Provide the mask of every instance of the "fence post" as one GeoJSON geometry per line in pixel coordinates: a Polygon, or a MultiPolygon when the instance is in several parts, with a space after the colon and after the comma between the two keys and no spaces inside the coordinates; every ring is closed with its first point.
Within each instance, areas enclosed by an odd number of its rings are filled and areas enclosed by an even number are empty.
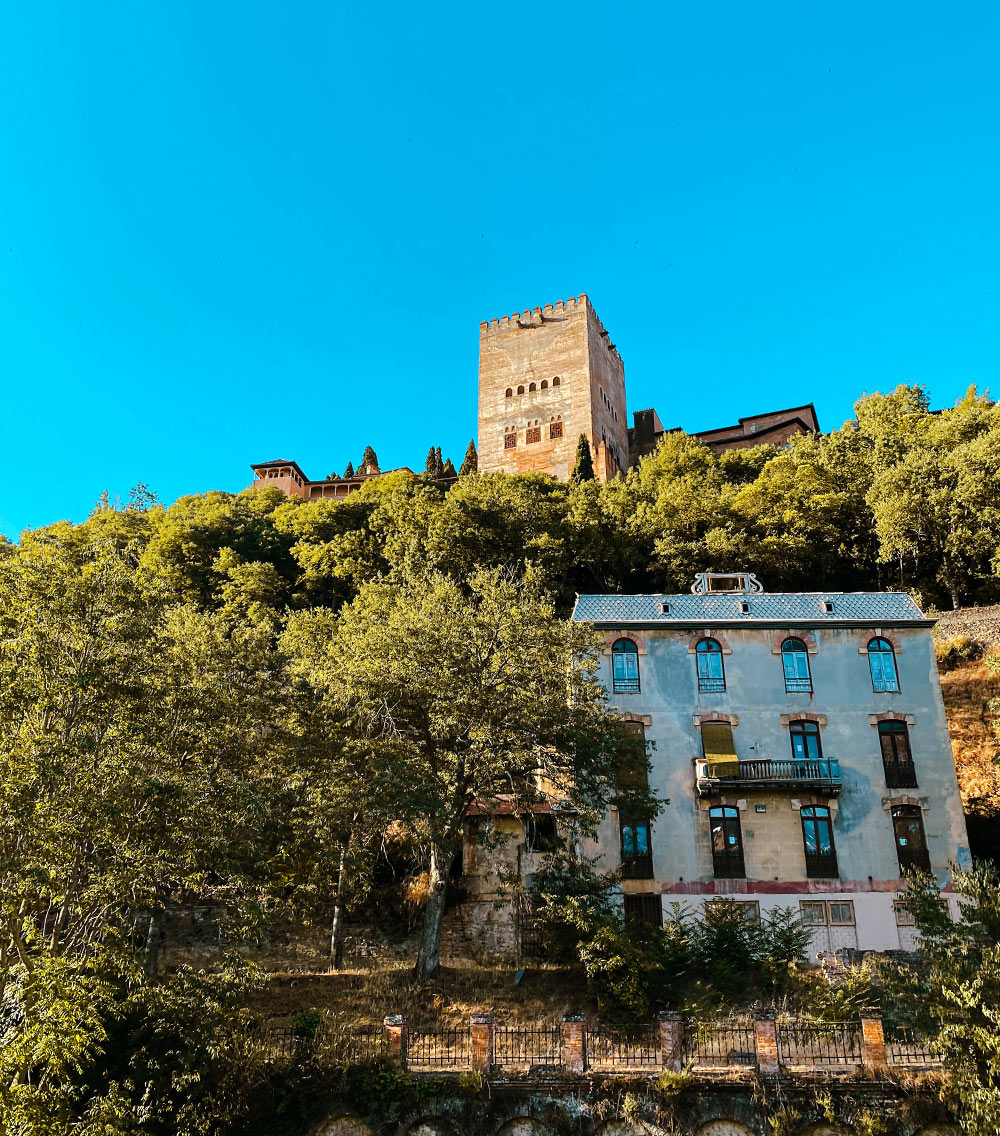
{"type": "Polygon", "coordinates": [[[562,1017],[563,1050],[564,1064],[568,1072],[581,1074],[587,1070],[587,1026],[585,1017],[581,1014],[567,1014],[562,1017]]]}
{"type": "Polygon", "coordinates": [[[882,1017],[879,1009],[864,1009],[861,1013],[861,1021],[862,1033],[861,1041],[862,1063],[864,1068],[868,1070],[883,1070],[887,1064],[887,1054],[882,1017]]]}
{"type": "Polygon", "coordinates": [[[494,1015],[485,1013],[473,1013],[470,1017],[470,1032],[471,1068],[478,1070],[485,1070],[494,1065],[494,1015]]]}
{"type": "Polygon", "coordinates": [[[680,1071],[683,1065],[684,1016],[679,1012],[672,1011],[662,1011],[659,1015],[659,1021],[661,1060],[664,1067],[671,1070],[680,1071]]]}
{"type": "Polygon", "coordinates": [[[401,1015],[389,1015],[384,1018],[384,1027],[387,1039],[390,1060],[403,1068],[407,1067],[406,1017],[401,1015]]]}
{"type": "Polygon", "coordinates": [[[774,1075],[780,1071],[777,1037],[776,1015],[774,1010],[770,1009],[760,1011],[754,1021],[757,1062],[758,1071],[763,1074],[774,1075]]]}

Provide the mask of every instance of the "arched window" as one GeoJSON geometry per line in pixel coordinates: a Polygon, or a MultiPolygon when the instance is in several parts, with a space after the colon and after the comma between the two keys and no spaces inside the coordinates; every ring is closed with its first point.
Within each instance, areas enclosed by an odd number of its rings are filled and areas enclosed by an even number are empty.
{"type": "Polygon", "coordinates": [[[698,688],[700,692],[724,692],[726,687],[722,652],[719,643],[713,639],[703,639],[698,642],[696,649],[698,688]]]}
{"type": "Polygon", "coordinates": [[[781,645],[782,662],[786,692],[812,692],[812,687],[807,648],[805,643],[801,639],[792,637],[784,640],[781,645]]]}
{"type": "Polygon", "coordinates": [[[920,806],[914,805],[897,805],[891,809],[898,862],[901,872],[911,869],[920,869],[930,872],[930,862],[920,806]]]}
{"type": "Polygon", "coordinates": [[[638,656],[638,650],[635,642],[630,639],[621,638],[612,645],[612,652],[613,692],[636,692],[640,691],[638,656]]]}
{"type": "Polygon", "coordinates": [[[806,873],[808,878],[835,878],[839,874],[833,840],[831,813],[827,807],[819,806],[807,806],[800,809],[806,864],[806,873]]]}
{"type": "Polygon", "coordinates": [[[519,385],[517,389],[517,393],[518,395],[522,395],[525,393],[525,389],[523,385],[519,385]]]}
{"type": "Polygon", "coordinates": [[[874,638],[868,642],[868,655],[873,688],[874,692],[899,692],[898,678],[893,648],[890,642],[883,638],[874,638]]]}
{"type": "Polygon", "coordinates": [[[532,392],[536,391],[536,384],[533,382],[529,384],[528,389],[529,393],[532,392]]]}
{"type": "Polygon", "coordinates": [[[542,380],[540,384],[540,389],[547,389],[549,384],[548,385],[548,380],[542,380]]]}
{"type": "Polygon", "coordinates": [[[804,720],[789,722],[789,732],[793,758],[797,766],[804,766],[808,763],[819,763],[822,759],[822,753],[819,727],[816,722],[804,720]]]}
{"type": "Polygon", "coordinates": [[[745,878],[745,868],[739,810],[734,807],[716,807],[710,809],[710,831],[713,859],[713,871],[716,878],[745,878]]]}
{"type": "Polygon", "coordinates": [[[890,788],[916,787],[917,783],[906,723],[897,719],[878,722],[878,731],[886,784],[890,788]]]}
{"type": "Polygon", "coordinates": [[[505,398],[509,398],[513,396],[513,392],[512,388],[507,388],[505,392],[505,398]]]}
{"type": "Polygon", "coordinates": [[[552,386],[554,387],[560,385],[560,378],[557,376],[555,376],[552,381],[552,386]]]}

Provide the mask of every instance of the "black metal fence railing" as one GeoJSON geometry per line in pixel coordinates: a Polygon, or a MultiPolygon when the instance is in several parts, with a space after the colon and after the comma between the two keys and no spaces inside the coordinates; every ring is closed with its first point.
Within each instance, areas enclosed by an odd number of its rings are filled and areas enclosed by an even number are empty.
{"type": "Polygon", "coordinates": [[[779,1060],[781,1064],[795,1066],[845,1066],[860,1065],[862,1061],[861,1034],[859,1024],[843,1022],[819,1023],[796,1021],[777,1024],[777,1037],[779,1060]]]}
{"type": "Polygon", "coordinates": [[[363,1064],[387,1058],[389,1054],[388,1040],[383,1027],[373,1025],[351,1029],[341,1029],[320,1024],[315,1030],[307,1031],[292,1027],[275,1027],[266,1031],[263,1048],[267,1057],[271,1061],[300,1060],[321,1051],[327,1056],[343,1064],[363,1064]]]}
{"type": "Polygon", "coordinates": [[[408,1066],[413,1069],[426,1068],[467,1068],[470,1064],[470,1030],[465,1028],[430,1030],[418,1030],[406,1029],[406,1057],[408,1066]]]}
{"type": "Polygon", "coordinates": [[[562,1032],[559,1025],[544,1026],[495,1026],[494,1031],[494,1064],[503,1067],[555,1066],[562,1064],[562,1032]]]}
{"type": "Polygon", "coordinates": [[[651,854],[639,854],[622,858],[622,879],[652,879],[654,874],[651,854]]]}
{"type": "Polygon", "coordinates": [[[888,1061],[892,1065],[926,1067],[940,1065],[941,1057],[931,1050],[929,1039],[914,1028],[900,1026],[886,1031],[885,1041],[888,1061]]]}
{"type": "Polygon", "coordinates": [[[893,761],[883,760],[886,787],[891,788],[904,788],[917,787],[918,783],[916,777],[915,766],[912,761],[893,761]]]}
{"type": "Polygon", "coordinates": [[[659,1029],[654,1025],[643,1025],[627,1031],[598,1026],[587,1031],[587,1059],[591,1067],[642,1068],[659,1066],[661,1060],[659,1029]]]}
{"type": "Polygon", "coordinates": [[[754,1066],[757,1062],[755,1028],[751,1020],[708,1023],[691,1023],[685,1033],[682,1054],[684,1060],[698,1067],[754,1066]]]}
{"type": "Polygon", "coordinates": [[[713,850],[713,870],[716,878],[731,879],[745,877],[745,865],[742,850],[731,852],[713,850]]]}
{"type": "Polygon", "coordinates": [[[818,853],[807,851],[805,855],[807,878],[828,878],[832,879],[838,877],[838,864],[835,852],[818,853]]]}
{"type": "Polygon", "coordinates": [[[785,688],[786,692],[812,692],[812,683],[811,678],[790,677],[785,675],[785,688]]]}

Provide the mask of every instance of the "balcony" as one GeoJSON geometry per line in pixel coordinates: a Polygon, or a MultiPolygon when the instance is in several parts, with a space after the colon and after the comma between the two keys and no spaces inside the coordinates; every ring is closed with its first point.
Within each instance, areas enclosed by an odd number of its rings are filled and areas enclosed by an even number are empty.
{"type": "Polygon", "coordinates": [[[843,785],[838,761],[827,759],[810,761],[794,760],[735,760],[730,761],[698,759],[696,763],[696,786],[699,797],[714,796],[727,789],[811,789],[830,795],[838,795],[843,785]]]}

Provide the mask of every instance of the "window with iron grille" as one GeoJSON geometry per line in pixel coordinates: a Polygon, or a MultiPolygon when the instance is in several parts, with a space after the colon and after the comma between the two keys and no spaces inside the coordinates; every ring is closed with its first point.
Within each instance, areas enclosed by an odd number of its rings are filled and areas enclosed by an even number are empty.
{"type": "Polygon", "coordinates": [[[698,684],[699,692],[724,692],[726,688],[723,658],[721,647],[715,639],[703,639],[696,645],[696,653],[698,684]]]}
{"type": "Polygon", "coordinates": [[[812,685],[807,648],[805,642],[798,638],[787,638],[781,645],[781,654],[785,686],[786,692],[812,692],[812,685]]]}
{"type": "Polygon", "coordinates": [[[536,443],[541,441],[541,427],[531,427],[526,430],[526,443],[536,443]]]}
{"type": "Polygon", "coordinates": [[[906,722],[891,720],[878,722],[878,731],[886,785],[890,788],[917,787],[917,782],[906,722]]]}
{"type": "Polygon", "coordinates": [[[517,437],[516,433],[505,434],[504,441],[504,449],[511,449],[516,448],[517,442],[517,437]]]}
{"type": "Polygon", "coordinates": [[[882,638],[874,638],[868,642],[868,657],[873,688],[874,692],[899,692],[898,676],[893,648],[890,642],[882,638]]]}
{"type": "Polygon", "coordinates": [[[640,692],[639,678],[638,649],[635,643],[629,639],[622,638],[616,641],[612,647],[613,692],[640,692]]]}
{"type": "Polygon", "coordinates": [[[623,879],[646,879],[653,878],[650,826],[648,819],[630,817],[620,814],[621,857],[623,868],[623,879]]]}
{"type": "Polygon", "coordinates": [[[550,423],[549,428],[549,438],[552,439],[563,437],[563,423],[560,421],[550,423]]]}
{"type": "Polygon", "coordinates": [[[808,878],[832,878],[838,876],[838,868],[833,839],[831,814],[828,808],[820,806],[806,806],[799,811],[802,826],[806,864],[806,873],[808,878]]]}
{"type": "Polygon", "coordinates": [[[662,904],[661,897],[655,893],[645,895],[624,895],[624,912],[626,923],[638,937],[642,937],[650,931],[662,927],[662,904]]]}
{"type": "Polygon", "coordinates": [[[898,862],[901,872],[911,869],[920,869],[930,872],[930,861],[920,806],[912,805],[899,805],[893,807],[891,811],[898,862]]]}
{"type": "Polygon", "coordinates": [[[739,812],[735,807],[721,806],[710,809],[710,827],[715,878],[745,878],[745,868],[739,812]]]}

